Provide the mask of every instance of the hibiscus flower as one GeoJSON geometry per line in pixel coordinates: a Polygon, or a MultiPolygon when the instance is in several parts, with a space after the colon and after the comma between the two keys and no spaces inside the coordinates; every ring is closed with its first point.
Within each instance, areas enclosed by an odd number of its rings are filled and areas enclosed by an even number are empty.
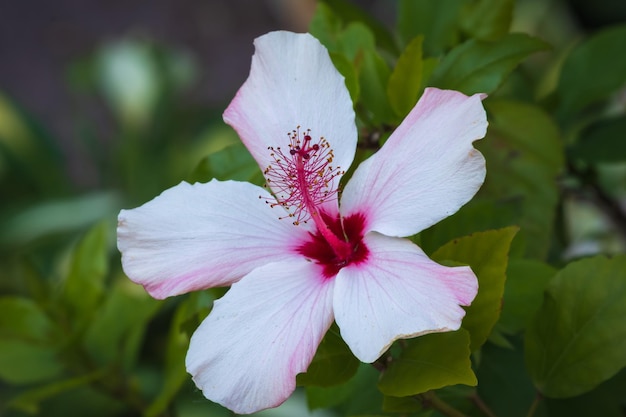
{"type": "Polygon", "coordinates": [[[125,273],[157,299],[218,286],[231,286],[192,336],[186,361],[187,369],[206,397],[238,413],[250,413],[281,404],[295,389],[297,374],[306,371],[325,333],[335,320],[347,345],[360,361],[371,363],[381,356],[396,339],[459,329],[465,310],[477,294],[477,279],[469,267],[445,267],[431,261],[419,247],[406,238],[452,214],[473,197],[485,178],[485,160],[471,143],[485,135],[487,124],[480,94],[469,97],[454,91],[427,88],[419,102],[379,151],[359,166],[341,192],[338,183],[355,156],[357,136],[353,106],[342,77],[334,67],[325,48],[311,35],[280,31],[256,38],[250,75],[224,113],[224,120],[235,129],[267,177],[266,189],[244,182],[214,180],[204,184],[180,183],[139,208],[120,211],[117,241],[125,273]]]}

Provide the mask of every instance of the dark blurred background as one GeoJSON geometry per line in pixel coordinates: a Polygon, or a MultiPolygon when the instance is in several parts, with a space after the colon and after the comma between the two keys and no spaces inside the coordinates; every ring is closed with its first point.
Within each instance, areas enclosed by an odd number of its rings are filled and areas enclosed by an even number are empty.
{"type": "MultiPolygon", "coordinates": [[[[94,0],[20,1],[2,0],[0,4],[0,92],[4,93],[46,129],[60,146],[71,178],[80,186],[89,188],[95,184],[88,161],[83,155],[83,141],[78,139],[81,121],[86,114],[96,121],[99,139],[106,138],[114,122],[94,97],[93,90],[84,95],[86,84],[83,64],[108,45],[124,40],[137,40],[171,48],[183,62],[188,86],[182,90],[183,101],[197,104],[204,108],[222,109],[247,75],[255,37],[272,30],[306,31],[316,5],[316,0],[94,0]]],[[[626,0],[610,0],[530,1],[519,1],[518,7],[530,4],[534,7],[563,7],[575,26],[589,30],[624,20],[626,13],[626,0]]],[[[354,0],[353,2],[385,22],[393,24],[396,2],[392,0],[354,0]]]]}
{"type": "MultiPolygon", "coordinates": [[[[42,1],[32,0],[18,1],[2,0],[0,4],[0,90],[30,114],[60,142],[72,178],[84,187],[93,185],[77,136],[81,118],[87,113],[99,122],[100,133],[109,131],[112,122],[96,101],[83,99],[84,82],[80,64],[106,45],[129,39],[152,43],[173,49],[186,62],[190,87],[184,90],[182,99],[207,107],[224,107],[248,73],[254,38],[266,32],[279,29],[305,32],[315,8],[315,0],[130,0],[85,1],[77,0],[42,1]]],[[[379,16],[394,16],[394,1],[361,0],[356,3],[379,16]]]]}

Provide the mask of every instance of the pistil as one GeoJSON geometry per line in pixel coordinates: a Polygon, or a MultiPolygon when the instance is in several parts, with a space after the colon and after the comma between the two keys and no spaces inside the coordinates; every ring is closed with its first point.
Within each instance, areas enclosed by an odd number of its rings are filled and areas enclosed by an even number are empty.
{"type": "Polygon", "coordinates": [[[332,249],[338,259],[347,262],[353,251],[352,245],[342,236],[337,236],[324,220],[321,209],[324,203],[336,197],[338,192],[335,178],[344,173],[340,168],[332,166],[334,155],[327,141],[322,137],[314,144],[309,130],[300,138],[300,126],[289,134],[290,141],[288,152],[283,152],[280,147],[275,148],[269,147],[274,163],[265,169],[264,174],[276,197],[278,202],[267,202],[273,206],[279,205],[285,208],[289,213],[286,217],[294,218],[294,226],[312,219],[321,235],[332,249]]]}

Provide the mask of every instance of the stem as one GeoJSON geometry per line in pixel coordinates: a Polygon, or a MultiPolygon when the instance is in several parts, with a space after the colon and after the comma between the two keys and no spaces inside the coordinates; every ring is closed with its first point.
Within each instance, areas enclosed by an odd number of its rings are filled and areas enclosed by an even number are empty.
{"type": "Polygon", "coordinates": [[[485,416],[490,417],[496,417],[496,415],[479,396],[475,393],[469,397],[471,401],[485,416]]]}
{"type": "Polygon", "coordinates": [[[530,407],[526,417],[533,417],[535,413],[542,398],[542,396],[538,393],[537,393],[530,407]]]}
{"type": "Polygon", "coordinates": [[[424,408],[431,408],[438,411],[443,414],[449,417],[467,417],[466,415],[458,410],[439,398],[433,391],[429,391],[429,392],[422,394],[417,395],[417,398],[421,401],[424,408]]]}

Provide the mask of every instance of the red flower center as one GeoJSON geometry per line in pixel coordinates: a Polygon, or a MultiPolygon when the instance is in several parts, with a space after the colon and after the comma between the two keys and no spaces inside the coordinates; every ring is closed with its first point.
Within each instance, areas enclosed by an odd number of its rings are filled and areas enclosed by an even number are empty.
{"type": "Polygon", "coordinates": [[[330,216],[320,208],[324,203],[336,198],[338,194],[338,181],[334,179],[346,173],[340,167],[332,165],[334,154],[324,136],[314,141],[309,130],[301,137],[299,126],[289,134],[288,151],[280,148],[269,147],[274,162],[264,170],[265,177],[274,194],[276,201],[266,201],[273,206],[282,206],[289,213],[283,218],[294,218],[293,225],[298,225],[313,219],[317,227],[317,231],[311,235],[311,240],[297,249],[300,253],[324,266],[324,276],[333,278],[342,267],[354,262],[360,262],[366,259],[369,250],[362,243],[364,220],[363,216],[357,215],[344,219],[330,216]]]}
{"type": "Polygon", "coordinates": [[[311,239],[297,248],[299,253],[323,266],[323,273],[326,278],[332,278],[337,275],[340,269],[350,264],[357,264],[366,260],[369,254],[369,250],[362,241],[363,235],[364,220],[363,216],[358,214],[342,219],[338,217],[332,218],[323,213],[322,218],[332,232],[337,236],[343,236],[350,250],[346,253],[338,253],[324,236],[318,231],[311,235],[311,239]]]}

